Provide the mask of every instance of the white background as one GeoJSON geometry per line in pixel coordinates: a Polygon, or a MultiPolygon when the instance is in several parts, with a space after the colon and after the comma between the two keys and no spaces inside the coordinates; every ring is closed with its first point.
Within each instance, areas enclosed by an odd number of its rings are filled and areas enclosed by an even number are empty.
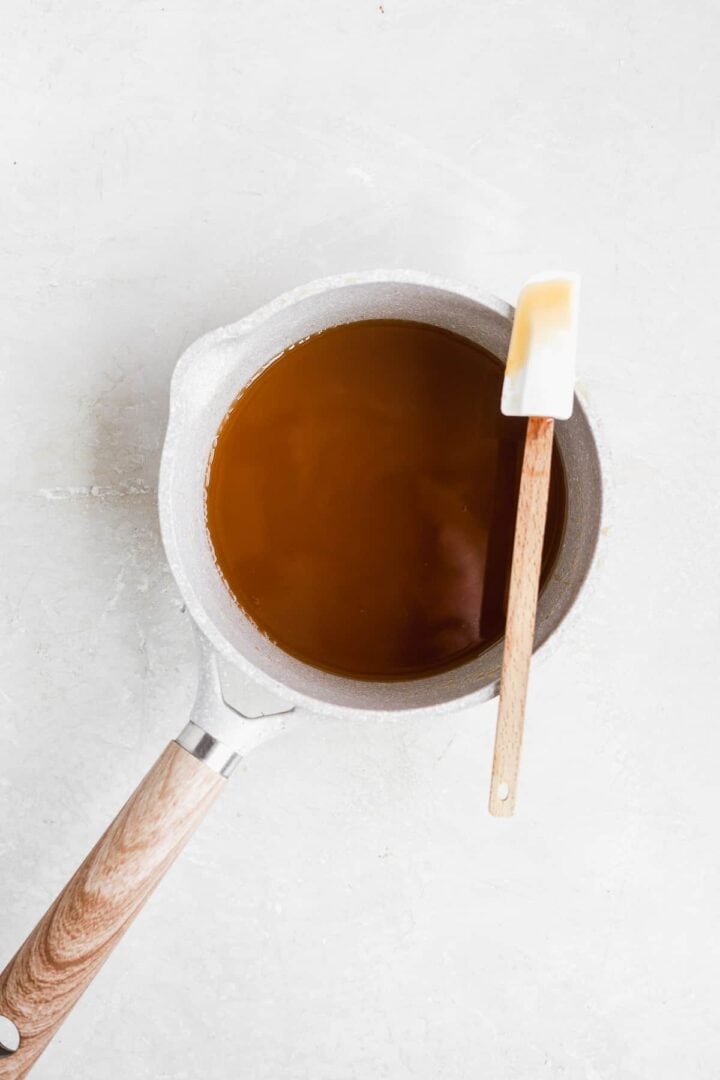
{"type": "Polygon", "coordinates": [[[720,830],[718,408],[719,379],[718,5],[711,0],[543,0],[329,0],[195,0],[16,0],[3,7],[0,279],[2,283],[0,790],[0,963],[11,954],[186,715],[196,677],[191,632],[159,543],[154,494],[171,370],[179,352],[198,335],[311,278],[348,269],[409,266],[471,281],[512,301],[525,275],[561,265],[584,275],[580,388],[601,420],[612,490],[601,563],[581,621],[533,677],[518,818],[506,823],[485,813],[495,706],[427,723],[358,724],[312,719],[248,757],[198,834],[34,1071],[39,1080],[479,1080],[716,1080],[720,1072],[719,989],[720,830]]]}

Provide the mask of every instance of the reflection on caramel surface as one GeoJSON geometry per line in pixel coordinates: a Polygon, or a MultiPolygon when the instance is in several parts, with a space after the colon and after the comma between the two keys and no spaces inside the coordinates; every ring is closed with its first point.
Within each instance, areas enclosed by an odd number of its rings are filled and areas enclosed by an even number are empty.
{"type": "MultiPolygon", "coordinates": [[[[502,633],[525,422],[500,415],[503,368],[491,355],[463,338],[429,325],[392,320],[371,320],[328,329],[287,350],[264,370],[235,401],[218,434],[207,485],[207,523],[218,566],[237,601],[259,628],[288,653],[324,670],[362,678],[409,678],[438,671],[479,652],[502,633]]],[[[566,493],[558,454],[554,457],[544,561],[546,571],[560,540],[566,493]]]]}

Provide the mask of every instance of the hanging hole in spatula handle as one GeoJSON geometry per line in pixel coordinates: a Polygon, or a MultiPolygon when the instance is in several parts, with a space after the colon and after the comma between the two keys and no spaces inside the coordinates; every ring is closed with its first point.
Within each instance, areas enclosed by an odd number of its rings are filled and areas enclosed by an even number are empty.
{"type": "Polygon", "coordinates": [[[515,797],[517,782],[517,773],[513,779],[505,780],[503,776],[510,776],[510,772],[505,772],[502,768],[497,777],[493,774],[491,785],[489,803],[489,811],[493,816],[508,817],[513,815],[515,807],[515,797]]]}

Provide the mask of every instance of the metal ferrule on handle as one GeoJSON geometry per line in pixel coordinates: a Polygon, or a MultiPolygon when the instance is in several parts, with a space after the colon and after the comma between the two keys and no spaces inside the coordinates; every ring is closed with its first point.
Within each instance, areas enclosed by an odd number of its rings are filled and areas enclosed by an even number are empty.
{"type": "Polygon", "coordinates": [[[191,720],[174,741],[178,745],[223,777],[228,778],[236,767],[241,759],[240,755],[191,720]]]}

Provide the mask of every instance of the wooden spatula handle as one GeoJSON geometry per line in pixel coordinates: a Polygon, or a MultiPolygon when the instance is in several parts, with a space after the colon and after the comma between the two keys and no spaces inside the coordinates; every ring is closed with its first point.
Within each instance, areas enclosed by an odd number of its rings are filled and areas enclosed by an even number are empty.
{"type": "Polygon", "coordinates": [[[497,816],[510,816],[514,813],[530,662],[533,644],[541,563],[547,508],[552,453],[554,421],[548,418],[530,417],[528,421],[516,520],[507,615],[489,806],[490,813],[497,816]]]}
{"type": "Polygon", "coordinates": [[[0,1055],[0,1079],[17,1080],[28,1072],[174,860],[226,782],[220,774],[174,742],[169,745],[0,976],[0,1015],[10,1020],[19,1031],[20,1047],[13,1053],[0,1055]]]}

